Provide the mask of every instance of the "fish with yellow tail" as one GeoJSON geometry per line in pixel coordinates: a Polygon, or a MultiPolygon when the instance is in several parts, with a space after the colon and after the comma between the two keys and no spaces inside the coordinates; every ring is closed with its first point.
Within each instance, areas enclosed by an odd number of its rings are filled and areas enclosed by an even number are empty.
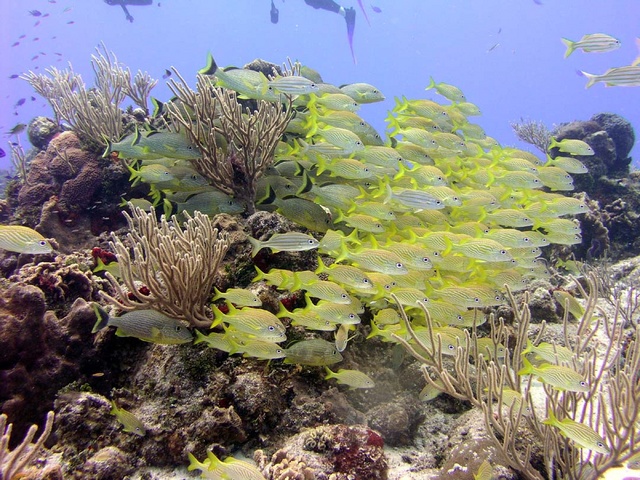
{"type": "Polygon", "coordinates": [[[263,248],[271,248],[272,252],[275,253],[282,251],[304,251],[318,248],[319,243],[317,239],[309,235],[297,232],[289,232],[285,233],[275,233],[268,241],[261,241],[252,237],[248,237],[252,247],[252,258],[263,248]]]}
{"type": "Polygon", "coordinates": [[[325,377],[326,380],[331,379],[336,379],[339,384],[347,385],[352,389],[361,389],[372,388],[375,386],[375,382],[367,375],[357,370],[340,369],[336,372],[331,371],[328,367],[324,367],[327,373],[325,377]]]}
{"type": "Polygon", "coordinates": [[[563,390],[577,392],[585,392],[589,391],[589,384],[578,372],[568,367],[546,363],[538,366],[533,366],[526,357],[522,358],[524,366],[518,373],[518,375],[535,375],[540,378],[543,382],[549,385],[556,390],[563,390]]]}
{"type": "Polygon", "coordinates": [[[36,231],[28,227],[15,225],[0,225],[0,249],[8,250],[12,252],[30,254],[43,254],[52,252],[53,249],[49,241],[36,231]]]}
{"type": "Polygon", "coordinates": [[[249,290],[240,288],[232,288],[228,289],[224,292],[219,291],[218,289],[214,287],[215,296],[213,297],[212,301],[223,299],[232,303],[237,306],[258,307],[262,306],[262,302],[259,297],[249,290]]]}
{"type": "Polygon", "coordinates": [[[334,344],[322,339],[312,339],[310,340],[302,340],[292,345],[285,350],[286,356],[284,363],[314,366],[325,366],[340,362],[343,358],[336,348],[334,344]]]}
{"type": "Polygon", "coordinates": [[[566,38],[561,39],[567,48],[564,57],[565,59],[572,54],[575,50],[579,49],[585,52],[608,52],[620,48],[621,42],[617,39],[607,34],[597,33],[592,34],[587,34],[577,41],[572,41],[566,38]]]}
{"type": "Polygon", "coordinates": [[[550,150],[557,147],[560,152],[568,153],[574,155],[591,156],[595,154],[595,153],[591,146],[585,142],[581,140],[573,139],[565,139],[558,141],[556,138],[552,137],[548,149],[550,150]]]}
{"type": "Polygon", "coordinates": [[[191,453],[187,453],[191,464],[186,468],[190,471],[197,470],[201,470],[201,478],[215,479],[252,480],[266,480],[258,468],[250,463],[232,457],[228,457],[222,462],[212,451],[207,451],[207,458],[202,462],[198,461],[191,453]]]}
{"type": "Polygon", "coordinates": [[[146,433],[146,429],[143,424],[135,415],[124,409],[118,407],[115,401],[111,400],[111,404],[112,408],[110,414],[114,415],[119,423],[121,423],[124,427],[123,431],[140,436],[144,436],[146,433]]]}
{"type": "Polygon", "coordinates": [[[134,337],[147,342],[162,344],[177,344],[188,343],[193,340],[193,336],[189,329],[180,321],[155,310],[134,310],[117,317],[112,317],[97,304],[93,302],[92,307],[98,319],[92,330],[93,334],[106,327],[111,326],[117,327],[116,335],[123,337],[134,337]]]}
{"type": "Polygon", "coordinates": [[[591,450],[598,453],[607,454],[611,451],[602,437],[590,427],[582,423],[577,422],[569,418],[558,420],[551,408],[548,412],[548,418],[543,421],[543,424],[552,426],[558,429],[563,436],[573,441],[578,447],[591,450]]]}

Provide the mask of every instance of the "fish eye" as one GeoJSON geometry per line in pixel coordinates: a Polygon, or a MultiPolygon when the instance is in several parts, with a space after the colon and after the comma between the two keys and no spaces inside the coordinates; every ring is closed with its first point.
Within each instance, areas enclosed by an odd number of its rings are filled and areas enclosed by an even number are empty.
{"type": "Polygon", "coordinates": [[[362,281],[363,283],[367,284],[371,283],[370,282],[368,278],[364,278],[362,281]]]}
{"type": "Polygon", "coordinates": [[[475,297],[474,300],[475,303],[479,303],[480,301],[481,300],[477,297],[475,297]]]}
{"type": "Polygon", "coordinates": [[[454,350],[455,349],[454,345],[450,344],[449,344],[447,348],[450,350],[454,350]]]}
{"type": "Polygon", "coordinates": [[[176,326],[175,328],[175,332],[180,332],[182,329],[182,327],[180,326],[176,326]]]}
{"type": "Polygon", "coordinates": [[[46,240],[41,240],[37,243],[41,246],[46,246],[47,244],[46,240]]]}
{"type": "Polygon", "coordinates": [[[506,255],[507,253],[507,251],[505,250],[500,250],[500,254],[502,255],[506,255]]]}
{"type": "Polygon", "coordinates": [[[308,244],[313,245],[315,243],[314,240],[315,239],[309,239],[308,242],[308,244]]]}
{"type": "Polygon", "coordinates": [[[347,299],[349,298],[347,294],[341,294],[341,298],[343,299],[347,299]]]}
{"type": "Polygon", "coordinates": [[[268,327],[269,332],[270,331],[275,331],[275,327],[271,325],[268,327]]]}
{"type": "Polygon", "coordinates": [[[580,387],[581,386],[585,387],[588,386],[587,382],[585,381],[581,381],[580,383],[580,387]]]}
{"type": "Polygon", "coordinates": [[[352,314],[349,314],[348,318],[351,319],[355,319],[356,315],[355,317],[355,314],[351,313],[352,314]]]}
{"type": "Polygon", "coordinates": [[[397,264],[396,262],[396,267],[400,269],[402,269],[404,267],[402,263],[398,262],[397,264]]]}
{"type": "Polygon", "coordinates": [[[425,263],[430,263],[430,259],[427,257],[423,257],[422,260],[425,263]]]}

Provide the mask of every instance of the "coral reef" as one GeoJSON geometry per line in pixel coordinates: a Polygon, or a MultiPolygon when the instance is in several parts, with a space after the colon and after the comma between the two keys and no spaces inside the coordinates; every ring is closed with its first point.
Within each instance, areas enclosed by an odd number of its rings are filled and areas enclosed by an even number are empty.
{"type": "MultiPolygon", "coordinates": [[[[56,402],[57,446],[68,478],[122,478],[146,467],[168,468],[186,464],[187,453],[202,459],[209,450],[222,457],[253,452],[266,478],[389,479],[385,445],[424,448],[421,454],[407,455],[413,470],[438,469],[440,477],[472,478],[486,458],[504,478],[539,479],[553,467],[568,475],[587,472],[593,456],[582,462],[573,443],[562,441],[556,428],[499,405],[507,386],[523,396],[522,352],[531,333],[574,351],[581,375],[604,343],[588,345],[602,322],[609,328],[603,338],[612,346],[601,355],[619,371],[597,370],[591,399],[547,388],[550,411],[579,419],[579,413],[616,451],[596,458],[592,463],[599,473],[633,453],[623,414],[610,413],[598,395],[633,412],[636,402],[623,382],[637,369],[640,354],[632,333],[617,335],[618,316],[591,324],[597,295],[593,276],[560,291],[542,259],[540,247],[555,243],[552,255],[568,260],[570,254],[596,257],[614,248],[615,227],[632,221],[637,205],[611,202],[597,183],[619,169],[630,143],[617,137],[630,133],[615,117],[563,126],[558,138],[584,138],[597,152],[583,186],[592,197],[569,198],[539,187],[555,188],[558,172],[529,153],[502,147],[467,119],[475,105],[399,99],[388,119],[394,130],[387,142],[354,113],[359,104],[384,98],[374,87],[354,98],[333,85],[320,94],[318,84],[290,74],[271,79],[254,71],[205,69],[194,92],[181,80],[170,83],[182,101],[170,101],[156,119],[148,119],[146,102],[153,81],[142,73],[133,80],[113,56],[94,57],[98,92],[90,93],[78,83],[79,96],[64,90],[65,104],[53,103],[58,119],[70,120],[74,130],[54,137],[34,161],[17,200],[23,220],[58,240],[60,253],[24,265],[25,257],[6,256],[1,268],[12,275],[0,291],[0,407],[14,417],[18,431],[56,402]],[[145,344],[134,338],[121,338],[110,327],[90,334],[96,318],[88,302],[106,298],[116,310],[157,309],[185,323],[198,336],[198,345],[145,344]],[[356,369],[375,380],[375,387],[358,391],[325,379],[323,352],[311,351],[306,366],[271,360],[240,350],[250,343],[274,345],[261,338],[282,327],[280,354],[295,342],[319,338],[334,354],[340,349],[343,369],[356,369]],[[115,254],[120,272],[105,274],[109,283],[87,271],[87,245],[106,247],[94,234],[119,225],[118,197],[129,188],[119,155],[166,211],[159,221],[155,209],[131,207],[127,228],[111,234],[111,252],[94,250],[94,258],[112,260],[115,254]],[[251,258],[247,235],[266,243],[272,235],[307,230],[325,235],[293,235],[319,245],[311,251],[287,237],[283,248],[265,248],[251,258]],[[222,289],[244,287],[259,295],[263,311],[218,300],[212,307],[213,284],[222,289]],[[86,152],[81,141],[120,141],[107,160],[86,152]],[[586,215],[583,250],[571,247],[580,241],[574,222],[559,218],[607,205],[586,215]],[[265,318],[273,322],[240,335],[228,315],[243,311],[244,327],[265,318]],[[367,285],[336,278],[332,263],[366,279],[367,285]],[[254,283],[255,265],[264,272],[284,269],[281,278],[254,283]],[[110,406],[112,401],[143,427],[133,432],[110,406]],[[573,309],[562,310],[577,291],[586,303],[585,316],[573,309]],[[134,111],[122,112],[120,89],[140,106],[134,111]],[[323,321],[316,332],[299,320],[309,313],[323,321]],[[203,339],[218,335],[230,348],[215,348],[203,339]],[[437,391],[427,402],[418,396],[426,383],[437,391]],[[611,418],[621,433],[604,430],[602,418],[611,418]],[[532,302],[526,292],[516,300],[511,290],[536,289],[532,302]],[[334,331],[352,327],[341,346],[334,331]],[[95,117],[95,104],[110,104],[101,118],[95,117]],[[140,124],[148,122],[161,130],[141,133],[140,124]],[[251,96],[253,109],[238,101],[239,96],[251,96]],[[322,318],[322,306],[340,305],[322,318]],[[136,142],[129,144],[120,138],[126,130],[136,142]],[[208,193],[203,202],[191,202],[199,193],[208,193]],[[294,90],[299,109],[292,120],[294,90]],[[82,245],[86,253],[64,256],[82,245]],[[504,304],[503,292],[509,292],[510,307],[504,304]],[[570,310],[579,323],[569,324],[570,310]]],[[[72,72],[50,72],[63,89],[79,81],[72,72]]],[[[52,84],[41,76],[27,76],[46,97],[52,84]]],[[[460,98],[454,86],[433,83],[444,97],[460,98]]],[[[565,172],[559,190],[570,190],[572,177],[565,172]]]]}

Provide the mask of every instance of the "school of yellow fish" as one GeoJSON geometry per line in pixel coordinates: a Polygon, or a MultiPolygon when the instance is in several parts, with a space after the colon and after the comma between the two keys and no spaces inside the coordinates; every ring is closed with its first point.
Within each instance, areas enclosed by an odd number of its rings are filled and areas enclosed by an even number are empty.
{"type": "MultiPolygon", "coordinates": [[[[407,310],[416,337],[427,347],[437,337],[443,354],[454,355],[458,344],[464,340],[464,329],[485,322],[481,308],[502,304],[505,283],[514,292],[525,288],[531,279],[549,276],[541,249],[552,244],[574,245],[581,242],[580,225],[571,217],[588,211],[584,203],[563,193],[574,189],[571,175],[588,172],[577,157],[595,154],[589,145],[579,140],[552,140],[550,147],[560,152],[544,159],[515,148],[503,147],[470,118],[481,113],[456,86],[431,81],[426,88],[449,101],[445,104],[433,100],[398,98],[387,118],[388,129],[384,137],[356,113],[362,104],[384,100],[382,93],[372,85],[360,83],[338,87],[324,83],[316,72],[302,66],[300,75],[269,78],[260,73],[243,69],[220,70],[211,57],[200,74],[246,98],[280,101],[292,97],[297,111],[278,147],[274,162],[261,177],[257,196],[259,208],[278,212],[312,233],[278,233],[265,240],[250,238],[253,257],[265,248],[275,252],[319,251],[316,271],[259,270],[254,278],[282,291],[304,291],[305,307],[288,310],[282,303],[278,312],[263,310],[260,298],[247,289],[237,288],[214,292],[212,333],[195,332],[195,341],[232,354],[326,368],[326,379],[353,388],[373,388],[376,382],[363,372],[348,369],[330,370],[328,366],[339,363],[366,307],[372,314],[370,336],[397,343],[397,336],[413,342],[397,310],[407,310]],[[282,319],[308,330],[333,333],[333,342],[320,338],[299,341],[285,348],[286,326],[282,319]],[[427,308],[435,326],[430,331],[421,304],[427,308]]],[[[151,201],[135,199],[142,208],[164,204],[165,211],[242,214],[245,202],[218,191],[189,163],[199,155],[197,148],[178,132],[137,132],[108,146],[104,154],[128,159],[132,181],[151,185],[151,201]]],[[[587,384],[563,357],[573,355],[562,346],[528,343],[519,375],[534,375],[555,390],[585,391],[587,384]]],[[[193,341],[186,329],[167,328],[153,311],[140,311],[113,318],[100,311],[95,329],[116,325],[119,334],[159,343],[181,343],[193,341]]],[[[546,421],[579,446],[605,453],[608,448],[590,428],[567,419],[558,421],[551,411],[546,421]]],[[[231,458],[222,463],[211,454],[202,464],[192,457],[190,468],[215,476],[228,469],[253,468],[231,458]]],[[[505,347],[482,337],[476,347],[487,358],[504,359],[505,347]]],[[[555,296],[578,317],[581,307],[568,293],[557,291],[555,296]]],[[[423,401],[435,397],[439,392],[428,386],[420,393],[423,401]]],[[[519,394],[505,389],[504,401],[519,402],[519,394]]],[[[261,478],[260,472],[249,470],[246,478],[261,478]]],[[[113,265],[99,267],[117,272],[113,265]]]]}
{"type": "MultiPolygon", "coordinates": [[[[567,217],[586,212],[586,204],[563,193],[573,189],[572,175],[588,171],[576,156],[594,154],[587,143],[570,139],[550,144],[562,154],[541,159],[528,152],[501,146],[470,119],[481,112],[457,87],[431,80],[426,89],[449,101],[398,98],[387,118],[388,131],[383,136],[356,113],[363,104],[384,100],[383,94],[371,84],[359,83],[337,87],[323,82],[317,72],[302,66],[300,75],[268,77],[247,69],[222,70],[211,58],[201,73],[220,86],[234,90],[244,98],[283,101],[292,97],[296,113],[278,147],[274,162],[261,177],[258,192],[259,208],[279,213],[314,233],[283,233],[265,240],[251,239],[253,257],[264,247],[274,252],[318,249],[319,255],[316,271],[258,270],[254,281],[263,281],[282,291],[304,290],[307,305],[289,312],[283,305],[277,314],[261,309],[260,300],[247,290],[235,289],[215,294],[225,305],[213,306],[216,330],[207,335],[196,331],[196,341],[232,353],[264,359],[283,359],[288,363],[322,366],[338,363],[366,307],[373,312],[371,335],[393,343],[392,334],[408,337],[390,294],[409,312],[417,332],[429,339],[419,303],[426,305],[441,335],[444,353],[452,352],[465,327],[484,322],[480,308],[502,304],[505,283],[514,291],[524,289],[530,279],[549,275],[540,249],[553,243],[569,245],[581,242],[579,223],[567,217]],[[317,338],[282,347],[287,335],[283,317],[309,330],[334,331],[334,342],[317,338]]],[[[117,153],[128,160],[132,181],[150,184],[152,204],[189,212],[240,214],[244,210],[243,199],[232,198],[211,186],[189,162],[200,154],[182,134],[162,131],[136,133],[108,146],[105,155],[117,153]]],[[[344,370],[328,376],[353,387],[369,388],[374,382],[344,370]]],[[[148,208],[146,200],[136,200],[148,208]]]]}

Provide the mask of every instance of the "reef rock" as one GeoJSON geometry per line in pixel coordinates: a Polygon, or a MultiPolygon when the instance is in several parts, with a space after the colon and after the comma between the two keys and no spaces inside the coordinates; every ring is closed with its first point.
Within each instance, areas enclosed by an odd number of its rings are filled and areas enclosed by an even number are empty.
{"type": "MultiPolygon", "coordinates": [[[[60,223],[70,230],[77,229],[81,218],[86,217],[94,235],[109,228],[113,229],[114,215],[120,201],[120,196],[129,189],[128,177],[125,168],[120,164],[83,150],[79,140],[73,132],[67,131],[51,139],[46,149],[38,153],[32,161],[26,180],[18,193],[16,217],[20,217],[32,226],[39,223],[43,204],[51,200],[55,201],[55,207],[51,208],[59,217],[60,223]]],[[[68,253],[80,245],[65,242],[63,247],[68,253]]]]}
{"type": "Polygon", "coordinates": [[[376,432],[365,426],[327,425],[303,431],[289,439],[284,446],[269,458],[262,450],[256,451],[254,458],[268,480],[294,479],[339,480],[358,479],[387,480],[387,462],[384,454],[382,437],[376,432]]]}
{"type": "Polygon", "coordinates": [[[601,126],[615,145],[616,157],[614,164],[610,168],[611,173],[620,172],[621,176],[629,172],[629,166],[632,160],[629,156],[635,142],[635,134],[631,123],[621,116],[613,113],[601,113],[593,116],[590,120],[601,126]]]}
{"type": "Polygon", "coordinates": [[[60,128],[56,122],[46,117],[39,116],[30,121],[27,128],[27,136],[30,143],[39,150],[45,150],[48,144],[53,137],[60,132],[60,128]]]}
{"type": "Polygon", "coordinates": [[[33,285],[15,284],[0,291],[0,376],[0,411],[6,413],[14,424],[14,436],[21,438],[30,425],[41,420],[50,409],[58,390],[71,382],[82,378],[82,371],[93,362],[85,360],[92,356],[91,339],[91,327],[96,318],[89,305],[82,299],[75,302],[66,316],[60,319],[51,311],[47,311],[46,297],[41,289],[33,285]]]}
{"type": "MultiPolygon", "coordinates": [[[[484,424],[484,414],[478,409],[473,409],[459,417],[456,426],[450,434],[448,444],[448,450],[443,453],[444,462],[441,467],[440,474],[435,478],[442,479],[465,480],[473,480],[475,474],[484,460],[488,460],[493,466],[494,478],[499,478],[507,480],[517,478],[515,474],[507,468],[508,462],[498,450],[486,432],[484,424]]],[[[520,443],[527,442],[523,437],[520,443]]]]}

